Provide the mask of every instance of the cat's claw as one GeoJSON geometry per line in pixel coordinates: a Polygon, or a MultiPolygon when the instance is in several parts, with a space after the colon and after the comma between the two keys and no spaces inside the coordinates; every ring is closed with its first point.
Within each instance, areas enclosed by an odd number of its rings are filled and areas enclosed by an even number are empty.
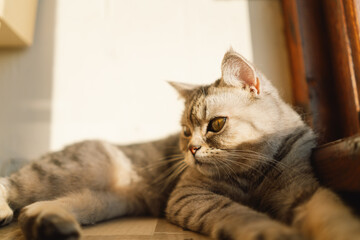
{"type": "Polygon", "coordinates": [[[80,237],[80,233],[78,227],[72,222],[68,221],[57,215],[46,215],[48,216],[44,216],[38,224],[37,229],[39,236],[38,234],[38,239],[61,239],[72,240],[79,239],[80,237]]]}
{"type": "Polygon", "coordinates": [[[13,217],[13,212],[6,202],[2,202],[1,204],[0,202],[0,226],[3,226],[8,224],[12,221],[13,217]]]}
{"type": "Polygon", "coordinates": [[[19,224],[26,238],[26,239],[43,240],[51,239],[64,240],[76,240],[81,238],[81,232],[80,227],[78,223],[73,217],[70,213],[60,208],[52,206],[38,202],[30,205],[22,210],[19,216],[19,224]]]}

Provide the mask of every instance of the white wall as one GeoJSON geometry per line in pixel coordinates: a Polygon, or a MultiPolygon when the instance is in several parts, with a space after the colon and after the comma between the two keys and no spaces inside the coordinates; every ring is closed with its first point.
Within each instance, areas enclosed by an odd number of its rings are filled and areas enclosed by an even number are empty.
{"type": "Polygon", "coordinates": [[[51,139],[51,148],[58,148],[67,143],[85,138],[102,138],[118,142],[140,141],[156,138],[179,130],[179,123],[182,102],[177,100],[177,94],[165,81],[169,80],[196,83],[210,83],[220,76],[220,65],[224,52],[232,45],[251,60],[252,52],[247,1],[170,0],[125,0],[121,1],[113,0],[62,0],[57,3],[57,21],[55,55],[51,139]]]}
{"type": "Polygon", "coordinates": [[[123,143],[146,140],[160,137],[179,130],[178,124],[182,107],[182,101],[178,100],[176,92],[167,85],[166,80],[194,83],[210,83],[220,76],[220,64],[224,53],[231,45],[255,64],[259,64],[268,77],[277,80],[275,84],[284,90],[284,97],[290,102],[289,76],[285,42],[282,30],[282,21],[279,0],[151,0],[40,0],[34,45],[28,49],[18,50],[0,50],[0,106],[2,113],[0,117],[0,162],[10,158],[27,157],[32,158],[49,149],[57,149],[68,143],[86,138],[100,138],[123,143]]]}

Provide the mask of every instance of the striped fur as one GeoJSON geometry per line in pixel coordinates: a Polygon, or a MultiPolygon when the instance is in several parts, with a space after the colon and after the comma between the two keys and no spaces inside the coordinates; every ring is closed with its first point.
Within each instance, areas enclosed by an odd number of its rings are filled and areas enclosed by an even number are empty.
{"type": "Polygon", "coordinates": [[[310,159],[311,150],[316,146],[316,138],[313,132],[288,105],[281,100],[277,92],[266,78],[251,66],[247,68],[248,62],[233,51],[229,51],[224,58],[222,67],[223,77],[213,84],[206,86],[196,86],[191,90],[187,84],[186,91],[181,91],[181,84],[172,83],[185,99],[185,108],[181,124],[191,130],[191,134],[181,135],[180,146],[185,155],[185,161],[191,167],[182,175],[181,179],[169,198],[166,211],[168,220],[187,229],[200,232],[218,239],[359,239],[360,223],[333,193],[319,186],[311,168],[310,159]],[[227,117],[226,125],[220,131],[215,133],[208,130],[210,121],[217,117],[227,117]],[[196,145],[198,149],[194,155],[188,148],[196,145]],[[319,205],[322,213],[317,215],[319,205]],[[329,203],[322,205],[321,200],[329,203]],[[326,200],[323,195],[328,196],[326,200]]]}
{"type": "Polygon", "coordinates": [[[91,224],[108,219],[130,215],[166,216],[169,221],[186,229],[202,233],[220,240],[328,239],[360,239],[360,223],[334,193],[320,186],[314,176],[310,163],[311,150],[316,144],[315,134],[303,122],[298,114],[282,101],[270,82],[241,56],[231,50],[224,57],[222,68],[222,78],[207,86],[194,86],[187,84],[171,83],[185,100],[185,108],[181,121],[188,131],[184,134],[178,134],[158,141],[124,146],[118,146],[102,141],[85,141],[71,145],[60,151],[48,154],[24,167],[9,177],[0,179],[0,225],[5,225],[13,219],[13,211],[20,211],[19,223],[27,239],[81,239],[81,225],[91,224]],[[209,124],[216,117],[226,118],[225,125],[218,131],[213,131],[209,124]]]}

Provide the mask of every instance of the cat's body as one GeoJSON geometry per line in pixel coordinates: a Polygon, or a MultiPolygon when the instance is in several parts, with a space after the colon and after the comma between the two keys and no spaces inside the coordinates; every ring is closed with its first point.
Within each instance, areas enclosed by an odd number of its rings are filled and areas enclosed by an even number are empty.
{"type": "MultiPolygon", "coordinates": [[[[8,200],[12,209],[19,209],[33,202],[53,199],[75,193],[84,189],[100,193],[105,192],[124,194],[124,197],[137,197],[135,202],[141,202],[134,211],[130,210],[126,213],[134,215],[143,214],[150,214],[159,217],[164,211],[168,195],[175,182],[164,188],[164,182],[168,176],[167,171],[175,162],[167,161],[170,155],[181,154],[176,147],[178,143],[178,136],[171,136],[162,140],[147,143],[124,146],[117,146],[104,141],[90,140],[73,144],[57,152],[50,153],[24,167],[7,179],[2,179],[2,183],[8,190],[8,200]]],[[[90,218],[83,221],[82,224],[91,224],[100,220],[90,218]]],[[[109,209],[111,213],[115,209],[109,209]]]]}
{"type": "Polygon", "coordinates": [[[90,224],[111,218],[129,215],[141,215],[166,216],[168,220],[182,227],[224,240],[294,239],[360,239],[360,223],[332,192],[320,186],[314,176],[310,163],[311,150],[317,144],[314,133],[287,104],[282,101],[270,83],[237,53],[230,51],[224,57],[222,68],[222,78],[209,86],[196,86],[175,83],[171,83],[185,99],[185,108],[181,123],[185,132],[155,142],[126,146],[118,146],[102,141],[86,141],[72,145],[59,152],[51,153],[25,167],[8,178],[0,179],[0,219],[5,224],[11,220],[13,211],[23,208],[19,217],[20,226],[28,239],[77,239],[81,231],[78,224],[90,224]]]}

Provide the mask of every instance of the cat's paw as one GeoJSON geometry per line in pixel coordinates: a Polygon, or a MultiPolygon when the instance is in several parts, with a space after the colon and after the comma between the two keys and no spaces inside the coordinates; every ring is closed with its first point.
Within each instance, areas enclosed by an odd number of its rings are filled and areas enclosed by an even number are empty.
{"type": "Polygon", "coordinates": [[[0,199],[0,226],[3,226],[8,224],[12,221],[13,217],[13,212],[12,210],[6,202],[0,199]]]}
{"type": "Polygon", "coordinates": [[[281,224],[275,223],[271,223],[269,224],[253,224],[250,226],[243,227],[239,226],[234,226],[233,224],[225,225],[218,231],[216,235],[216,239],[221,240],[304,240],[303,236],[294,229],[281,224]]]}
{"type": "Polygon", "coordinates": [[[28,206],[22,210],[19,216],[19,224],[26,238],[26,239],[37,240],[53,239],[62,240],[73,240],[80,239],[81,233],[81,229],[78,223],[71,214],[62,208],[55,206],[51,204],[47,204],[43,202],[38,202],[28,206]]]}
{"type": "Polygon", "coordinates": [[[300,235],[300,234],[293,230],[289,229],[263,229],[263,230],[256,232],[253,233],[250,239],[253,240],[304,240],[303,236],[300,235]]]}

